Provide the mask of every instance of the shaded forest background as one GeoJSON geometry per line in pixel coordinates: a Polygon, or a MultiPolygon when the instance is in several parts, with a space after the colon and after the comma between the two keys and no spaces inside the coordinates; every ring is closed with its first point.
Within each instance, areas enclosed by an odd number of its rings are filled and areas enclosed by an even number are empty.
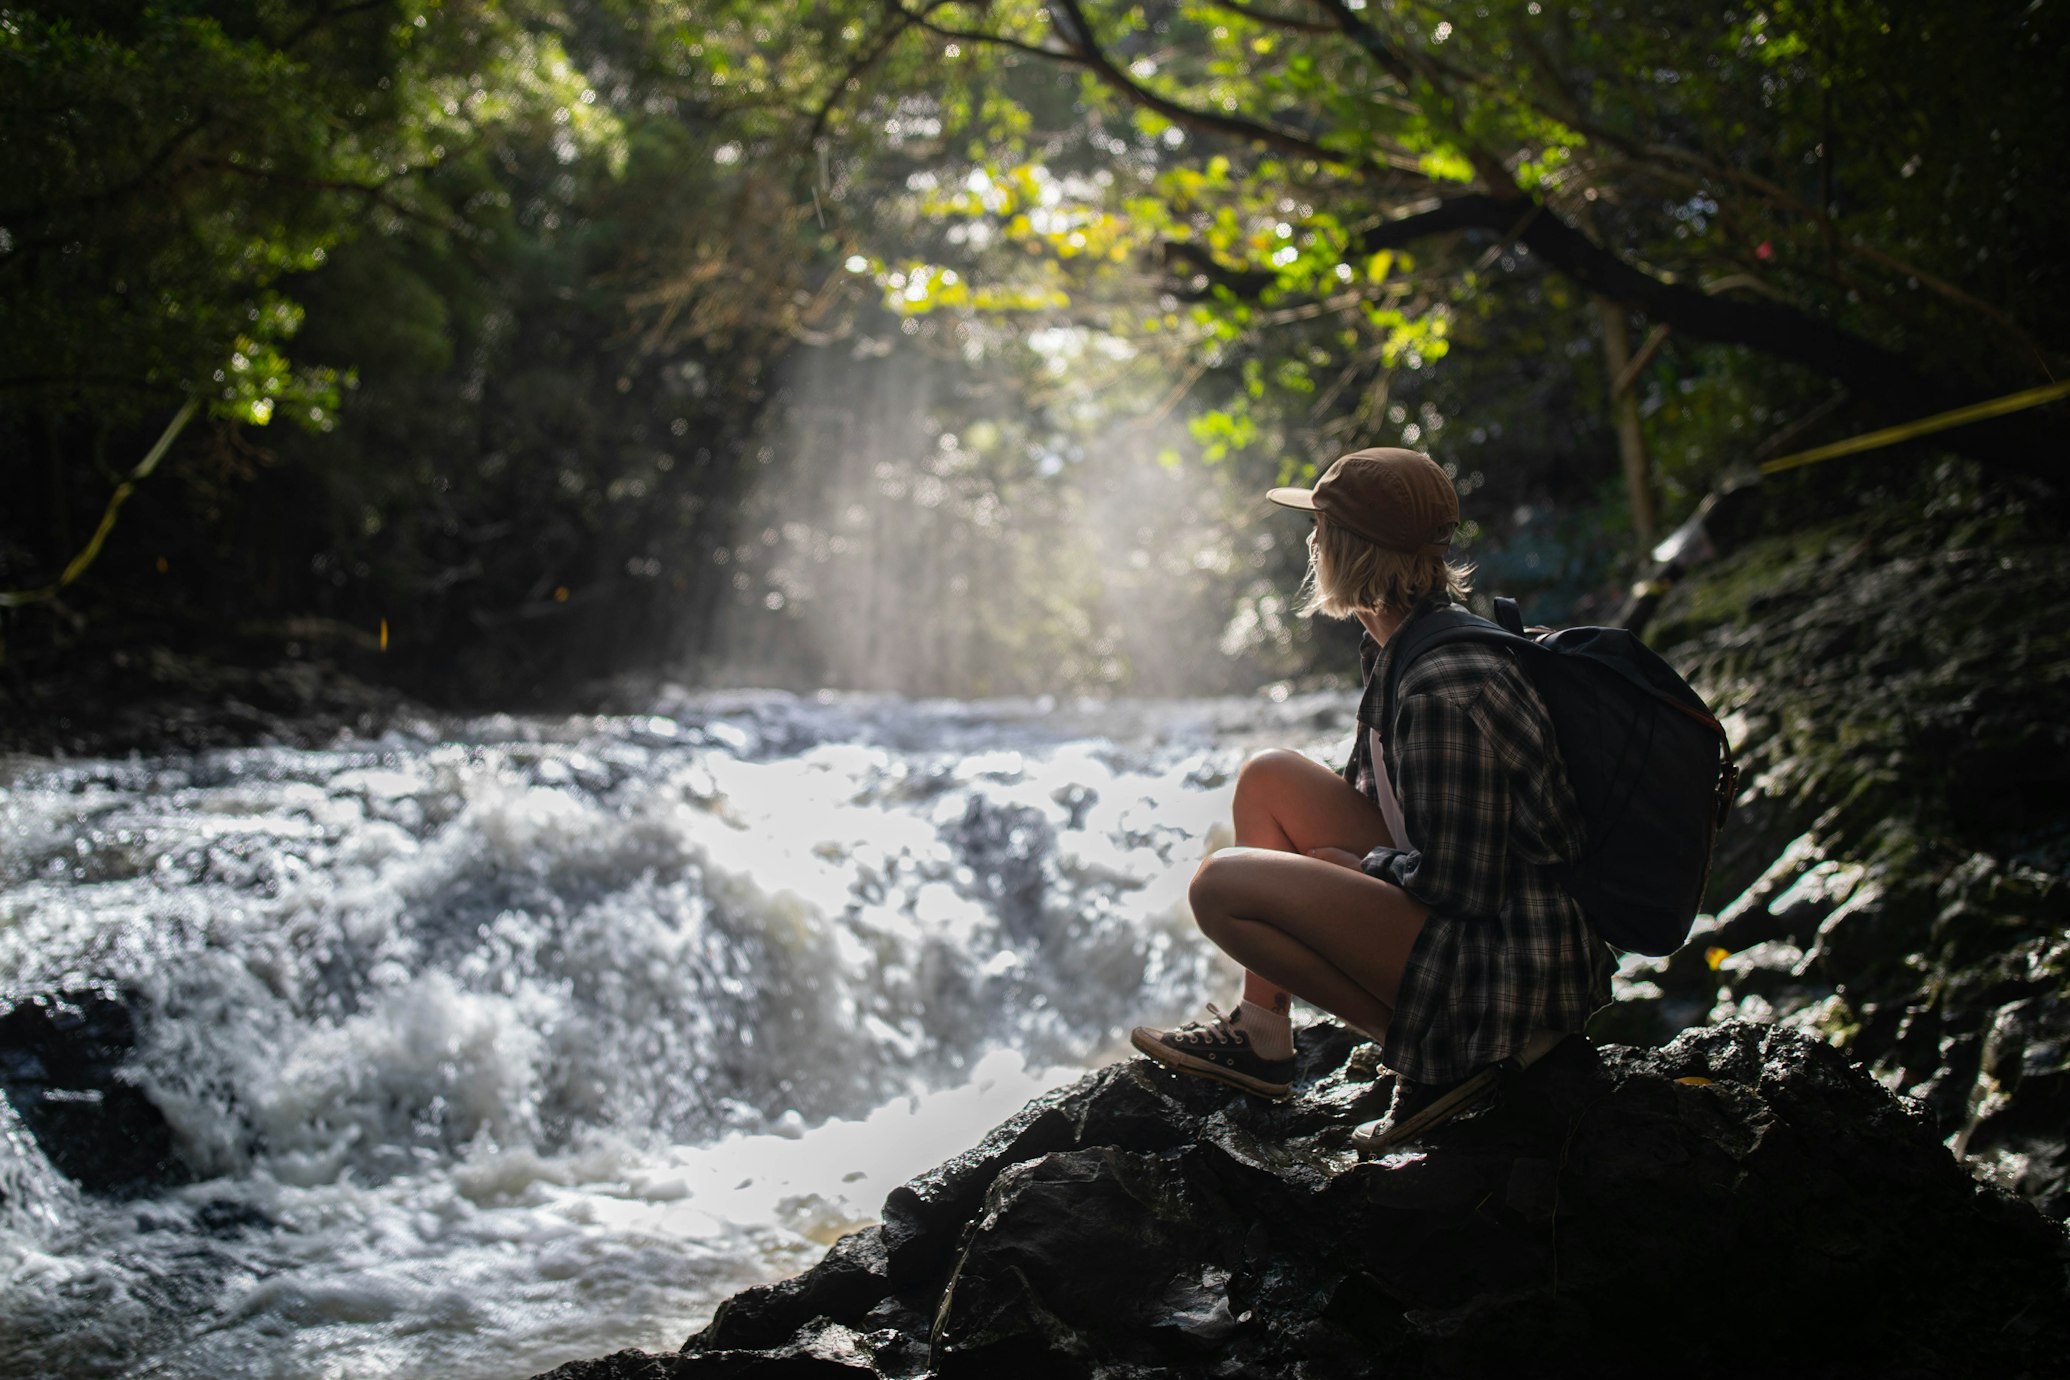
{"type": "MultiPolygon", "coordinates": [[[[1313,0],[636,3],[631,0],[212,0],[9,4],[0,17],[0,682],[24,703],[84,684],[140,685],[184,659],[343,670],[452,705],[563,703],[612,674],[954,694],[1237,691],[1340,663],[1338,634],[1291,617],[1305,530],[1255,497],[1361,444],[1427,446],[1457,473],[1482,582],[1550,621],[1608,613],[1656,537],[1762,459],[2064,376],[2068,18],[2048,2],[1432,4],[1313,0]]],[[[1936,437],[2004,486],[2052,492],[2063,462],[2061,404],[1936,437]]],[[[1781,505],[1831,503],[1853,480],[1819,471],[1766,480],[1781,505]]],[[[1933,501],[1924,449],[1848,461],[1933,501]]]]}

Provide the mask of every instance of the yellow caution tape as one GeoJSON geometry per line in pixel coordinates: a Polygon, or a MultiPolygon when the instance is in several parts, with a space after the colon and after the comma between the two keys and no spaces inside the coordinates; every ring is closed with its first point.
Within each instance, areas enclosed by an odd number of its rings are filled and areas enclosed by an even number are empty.
{"type": "Polygon", "coordinates": [[[2070,382],[2061,382],[1981,402],[1764,462],[1759,467],[1761,473],[1770,474],[1841,456],[1888,446],[1915,437],[2036,406],[2070,396],[2070,382]]]}

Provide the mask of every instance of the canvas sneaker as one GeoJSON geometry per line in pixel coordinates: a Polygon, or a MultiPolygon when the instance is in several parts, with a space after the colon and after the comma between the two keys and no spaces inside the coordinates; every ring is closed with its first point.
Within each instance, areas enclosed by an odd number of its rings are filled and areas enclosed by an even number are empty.
{"type": "Polygon", "coordinates": [[[1138,1051],[1176,1071],[1212,1079],[1262,1096],[1283,1097],[1290,1091],[1295,1062],[1293,1058],[1267,1059],[1252,1050],[1250,1034],[1240,1026],[1241,1012],[1225,1015],[1211,1002],[1206,1008],[1210,1018],[1169,1029],[1135,1027],[1130,1040],[1138,1051]]]}
{"type": "Polygon", "coordinates": [[[1397,1078],[1387,1115],[1359,1125],[1352,1134],[1353,1145],[1363,1151],[1380,1151],[1408,1141],[1480,1105],[1494,1093],[1501,1081],[1538,1061],[1568,1037],[1561,1032],[1541,1031],[1530,1037],[1525,1046],[1506,1059],[1477,1070],[1463,1078],[1440,1084],[1421,1084],[1397,1078]]]}

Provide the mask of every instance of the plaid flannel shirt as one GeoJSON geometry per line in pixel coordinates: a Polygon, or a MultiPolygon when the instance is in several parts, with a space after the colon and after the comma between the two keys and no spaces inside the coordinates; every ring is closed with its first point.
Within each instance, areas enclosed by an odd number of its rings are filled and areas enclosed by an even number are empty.
{"type": "Polygon", "coordinates": [[[1363,860],[1366,873],[1394,883],[1432,908],[1410,956],[1381,1055],[1386,1065],[1414,1082],[1447,1082],[1512,1054],[1537,1030],[1579,1031],[1592,1012],[1609,1001],[1613,957],[1555,874],[1583,843],[1580,817],[1543,702],[1510,650],[1473,643],[1444,644],[1421,655],[1403,676],[1394,725],[1379,724],[1389,665],[1388,650],[1367,636],[1360,647],[1365,684],[1356,743],[1344,775],[1366,798],[1378,801],[1369,732],[1377,728],[1394,764],[1391,776],[1411,847],[1378,847],[1363,860]]]}

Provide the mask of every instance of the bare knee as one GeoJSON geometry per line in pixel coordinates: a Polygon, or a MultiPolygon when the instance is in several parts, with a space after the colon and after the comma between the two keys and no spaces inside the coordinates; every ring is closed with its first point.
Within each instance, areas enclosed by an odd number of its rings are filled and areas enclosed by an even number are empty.
{"type": "Polygon", "coordinates": [[[1307,758],[1289,749],[1274,748],[1261,751],[1249,757],[1239,768],[1235,790],[1239,802],[1255,797],[1278,798],[1284,794],[1297,773],[1304,767],[1312,765],[1307,758]]]}
{"type": "Polygon", "coordinates": [[[1241,859],[1247,850],[1240,848],[1223,848],[1215,851],[1200,863],[1189,886],[1188,899],[1197,925],[1211,940],[1230,918],[1230,901],[1241,859]]]}

